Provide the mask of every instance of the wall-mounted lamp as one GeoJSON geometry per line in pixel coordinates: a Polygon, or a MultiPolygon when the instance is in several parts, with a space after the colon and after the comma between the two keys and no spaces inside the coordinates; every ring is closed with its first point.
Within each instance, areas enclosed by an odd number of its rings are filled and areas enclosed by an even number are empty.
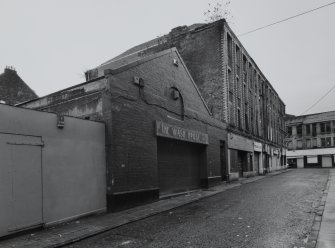
{"type": "Polygon", "coordinates": [[[133,78],[133,83],[137,85],[141,88],[144,87],[144,80],[142,78],[135,76],[133,78]]]}

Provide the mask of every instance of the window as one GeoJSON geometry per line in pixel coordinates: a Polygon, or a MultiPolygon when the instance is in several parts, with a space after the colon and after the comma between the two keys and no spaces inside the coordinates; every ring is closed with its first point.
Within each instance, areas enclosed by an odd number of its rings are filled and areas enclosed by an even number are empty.
{"type": "Polygon", "coordinates": [[[302,148],[302,140],[297,140],[297,148],[300,149],[302,148]]]}
{"type": "Polygon", "coordinates": [[[306,139],[306,144],[307,148],[311,148],[312,143],[311,145],[311,139],[306,139]]]}
{"type": "Polygon", "coordinates": [[[253,70],[252,65],[253,64],[249,63],[249,88],[252,88],[253,82],[253,70]]]}
{"type": "Polygon", "coordinates": [[[242,128],[241,123],[241,112],[239,108],[238,109],[237,113],[238,115],[238,119],[237,117],[238,124],[238,128],[242,129],[240,128],[242,128]]]}
{"type": "Polygon", "coordinates": [[[288,145],[288,149],[291,150],[293,149],[293,145],[291,141],[288,145]]]}
{"type": "Polygon", "coordinates": [[[253,107],[250,107],[250,118],[251,116],[250,125],[251,125],[250,128],[252,134],[254,134],[254,113],[253,115],[254,111],[253,113],[253,107]]]}
{"type": "Polygon", "coordinates": [[[317,124],[315,123],[313,124],[312,125],[312,136],[316,136],[317,134],[317,124]]]}
{"type": "Polygon", "coordinates": [[[325,130],[326,128],[325,132],[327,133],[331,133],[331,123],[330,122],[326,122],[325,125],[325,130]]]}
{"type": "Polygon", "coordinates": [[[240,52],[240,48],[236,45],[236,74],[238,74],[239,76],[240,72],[240,56],[241,56],[240,52]]]}
{"type": "Polygon", "coordinates": [[[243,83],[243,92],[245,101],[247,101],[247,94],[246,85],[247,84],[243,83]]]}
{"type": "Polygon", "coordinates": [[[312,140],[312,147],[315,148],[317,147],[317,140],[318,139],[314,138],[312,140]]]}
{"type": "Polygon", "coordinates": [[[320,131],[321,133],[325,133],[325,123],[320,123],[320,131]]]}
{"type": "Polygon", "coordinates": [[[231,36],[227,33],[227,41],[228,57],[228,64],[231,68],[232,66],[232,40],[231,36]]]}
{"type": "Polygon", "coordinates": [[[245,56],[243,54],[243,82],[247,82],[247,60],[245,56]]]}
{"type": "Polygon", "coordinates": [[[309,124],[307,125],[306,126],[306,135],[308,135],[308,137],[311,133],[311,128],[309,124]]]}
{"type": "Polygon", "coordinates": [[[249,132],[249,128],[248,113],[247,115],[248,111],[248,105],[249,104],[245,103],[245,128],[247,132],[249,132]]]}
{"type": "Polygon", "coordinates": [[[232,102],[233,102],[233,94],[230,90],[229,92],[229,101],[232,102]]]}
{"type": "Polygon", "coordinates": [[[326,137],[325,143],[326,147],[330,147],[331,145],[331,137],[326,137]]]}
{"type": "Polygon", "coordinates": [[[287,130],[288,136],[292,136],[292,127],[290,126],[286,128],[288,129],[287,130]]]}
{"type": "Polygon", "coordinates": [[[322,134],[326,133],[330,133],[331,131],[331,127],[330,122],[323,122],[325,123],[320,123],[320,131],[322,134]]]}
{"type": "Polygon", "coordinates": [[[233,85],[234,87],[233,82],[231,70],[228,69],[228,77],[229,89],[232,93],[234,89],[233,85]]]}
{"type": "Polygon", "coordinates": [[[297,136],[300,137],[302,136],[302,125],[298,125],[297,128],[297,136]]]}
{"type": "Polygon", "coordinates": [[[331,137],[327,137],[325,138],[321,138],[321,146],[324,147],[330,147],[331,145],[331,137]]]}
{"type": "Polygon", "coordinates": [[[253,76],[253,80],[255,88],[256,86],[257,73],[255,69],[254,68],[253,76]]]}

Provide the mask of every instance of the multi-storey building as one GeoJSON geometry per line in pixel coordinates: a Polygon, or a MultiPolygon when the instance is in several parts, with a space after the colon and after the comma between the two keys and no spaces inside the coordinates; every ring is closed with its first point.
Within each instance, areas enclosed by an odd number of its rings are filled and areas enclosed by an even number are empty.
{"type": "Polygon", "coordinates": [[[177,27],[168,34],[132,48],[124,53],[94,69],[87,72],[86,76],[88,80],[101,76],[105,70],[115,63],[129,57],[133,58],[146,56],[171,47],[176,47],[181,55],[210,110],[213,117],[228,124],[228,150],[229,174],[230,178],[238,176],[247,176],[268,171],[279,169],[285,166],[285,150],[284,146],[285,130],[285,105],[275,90],[225,21],[223,19],[213,23],[177,27]]]}
{"type": "Polygon", "coordinates": [[[286,142],[288,147],[287,156],[289,164],[296,166],[299,168],[310,167],[334,167],[335,145],[335,111],[328,112],[298,116],[288,116],[286,120],[287,134],[286,142]]]}

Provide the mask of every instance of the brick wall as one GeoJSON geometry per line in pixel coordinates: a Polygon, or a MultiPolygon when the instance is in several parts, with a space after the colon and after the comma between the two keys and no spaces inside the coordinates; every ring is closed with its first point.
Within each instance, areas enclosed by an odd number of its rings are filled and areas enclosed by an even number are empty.
{"type": "MultiPolygon", "coordinates": [[[[213,114],[213,117],[221,121],[228,123],[231,131],[257,140],[263,142],[277,146],[282,146],[285,135],[284,115],[285,117],[285,106],[276,92],[233,32],[223,19],[213,23],[200,25],[183,26],[172,29],[170,33],[161,37],[139,45],[129,50],[117,57],[117,63],[123,63],[125,59],[133,61],[172,47],[176,47],[180,53],[209,108],[213,114]],[[230,53],[228,53],[228,34],[230,38],[230,53]],[[245,58],[246,66],[244,66],[243,58],[245,58]],[[228,82],[231,77],[231,83],[228,82]]],[[[114,66],[114,63],[107,63],[97,69],[101,72],[103,69],[114,66]]]]}
{"type": "Polygon", "coordinates": [[[165,48],[174,46],[178,49],[208,106],[216,119],[227,122],[231,130],[237,133],[276,145],[282,145],[285,135],[284,124],[285,106],[276,92],[230,28],[223,20],[217,22],[200,26],[194,30],[184,26],[172,30],[168,35],[164,36],[164,40],[161,44],[141,52],[143,55],[153,53],[165,48]],[[231,39],[229,47],[228,45],[228,37],[231,39]],[[244,67],[243,58],[245,58],[246,65],[244,67]],[[229,57],[228,46],[231,52],[229,57]],[[229,84],[229,77],[231,81],[229,84]]]}
{"type": "Polygon", "coordinates": [[[220,141],[226,141],[226,125],[221,122],[211,118],[207,107],[176,50],[172,49],[146,58],[139,62],[135,62],[116,70],[109,71],[106,78],[71,88],[40,99],[28,104],[37,108],[41,107],[45,110],[72,114],[84,117],[94,118],[98,115],[106,123],[106,149],[107,171],[107,191],[110,208],[114,208],[121,196],[141,192],[158,191],[157,150],[157,138],[155,132],[155,121],[159,120],[183,128],[209,134],[209,144],[206,150],[206,159],[201,170],[201,178],[207,186],[212,184],[211,178],[221,179],[220,141]],[[143,89],[134,83],[134,76],[142,78],[144,85],[143,89]],[[174,100],[171,89],[179,91],[179,98],[174,100]],[[79,96],[68,92],[75,90],[79,93],[78,89],[84,89],[79,96]],[[173,60],[178,60],[178,66],[174,65],[173,60]],[[99,97],[96,102],[94,97],[99,97]],[[87,97],[92,97],[91,101],[87,97]]]}

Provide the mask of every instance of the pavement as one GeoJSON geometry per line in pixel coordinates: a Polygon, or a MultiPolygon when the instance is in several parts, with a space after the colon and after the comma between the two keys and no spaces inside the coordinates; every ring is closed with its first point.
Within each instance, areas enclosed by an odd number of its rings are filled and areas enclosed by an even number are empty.
{"type": "MultiPolygon", "coordinates": [[[[115,213],[110,213],[92,216],[60,225],[33,232],[8,239],[0,241],[0,248],[19,248],[23,247],[27,248],[32,247],[36,248],[57,247],[61,247],[108,231],[121,226],[156,215],[160,213],[174,209],[200,200],[201,199],[215,195],[230,189],[238,187],[244,184],[251,183],[267,177],[281,174],[290,170],[288,169],[283,170],[270,173],[265,176],[258,176],[250,178],[244,178],[232,183],[224,183],[218,186],[207,189],[199,190],[187,193],[183,195],[162,199],[156,202],[122,211],[115,213]]],[[[330,247],[335,247],[335,205],[332,207],[326,204],[325,211],[326,216],[323,220],[328,220],[329,224],[324,226],[324,232],[321,225],[320,237],[319,248],[330,247]],[[331,228],[329,226],[333,224],[333,233],[327,234],[331,228]],[[320,246],[323,244],[332,246],[320,246]]],[[[328,197],[330,197],[332,192],[333,196],[331,199],[334,204],[335,200],[335,181],[329,189],[328,197]]],[[[332,174],[335,180],[335,170],[332,174]]]]}
{"type": "Polygon", "coordinates": [[[317,248],[335,248],[335,170],[331,168],[327,187],[327,191],[325,196],[324,197],[324,208],[323,213],[321,219],[321,224],[319,233],[317,241],[317,248]]]}

